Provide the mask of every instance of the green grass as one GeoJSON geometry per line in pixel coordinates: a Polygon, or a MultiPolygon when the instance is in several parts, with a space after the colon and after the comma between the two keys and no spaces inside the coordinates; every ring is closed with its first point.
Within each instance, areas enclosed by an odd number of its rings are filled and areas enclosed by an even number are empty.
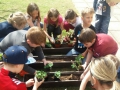
{"type": "Polygon", "coordinates": [[[64,17],[64,15],[67,9],[71,8],[75,10],[77,12],[76,8],[75,7],[72,2],[72,0],[0,0],[0,22],[4,21],[5,20],[6,20],[10,13],[13,13],[17,11],[21,11],[25,13],[26,13],[26,9],[29,3],[31,2],[35,2],[39,7],[41,15],[42,20],[43,22],[43,19],[46,15],[48,10],[51,8],[57,8],[62,16],[64,17]]]}

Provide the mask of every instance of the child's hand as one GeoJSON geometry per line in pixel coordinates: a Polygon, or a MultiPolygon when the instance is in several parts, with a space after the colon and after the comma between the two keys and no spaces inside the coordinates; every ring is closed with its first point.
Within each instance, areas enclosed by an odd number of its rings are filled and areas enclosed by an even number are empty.
{"type": "Polygon", "coordinates": [[[34,78],[35,82],[32,90],[37,90],[37,88],[45,81],[43,80],[39,82],[38,82],[36,77],[34,78]]]}
{"type": "Polygon", "coordinates": [[[54,63],[50,61],[46,61],[46,59],[41,60],[43,61],[44,65],[45,65],[49,63],[54,63]]]}
{"type": "Polygon", "coordinates": [[[50,41],[51,43],[55,43],[55,40],[51,37],[50,36],[50,41]]]}
{"type": "Polygon", "coordinates": [[[114,2],[109,2],[108,4],[109,6],[113,6],[117,4],[114,2]]]}
{"type": "Polygon", "coordinates": [[[85,64],[81,65],[83,68],[85,70],[87,66],[88,65],[85,64]]]}
{"type": "Polygon", "coordinates": [[[33,22],[32,21],[32,17],[30,15],[30,17],[26,19],[28,24],[30,27],[34,26],[33,22]]]}
{"type": "Polygon", "coordinates": [[[26,81],[26,87],[30,87],[34,85],[34,80],[32,79],[28,79],[30,80],[26,81]]]}

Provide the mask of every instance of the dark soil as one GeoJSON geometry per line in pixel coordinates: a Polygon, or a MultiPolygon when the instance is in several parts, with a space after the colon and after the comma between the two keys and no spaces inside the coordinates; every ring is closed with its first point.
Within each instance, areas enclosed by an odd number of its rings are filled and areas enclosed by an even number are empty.
{"type": "Polygon", "coordinates": [[[59,78],[54,78],[54,76],[49,76],[44,80],[47,81],[60,81],[73,80],[79,80],[80,78],[80,76],[74,75],[73,74],[69,75],[62,76],[58,79],[59,78]]]}

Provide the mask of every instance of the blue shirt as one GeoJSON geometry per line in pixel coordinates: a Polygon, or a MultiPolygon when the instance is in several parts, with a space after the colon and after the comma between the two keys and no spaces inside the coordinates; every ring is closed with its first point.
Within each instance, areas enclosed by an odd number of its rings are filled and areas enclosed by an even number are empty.
{"type": "Polygon", "coordinates": [[[11,32],[16,31],[14,30],[18,30],[11,25],[13,24],[11,24],[6,21],[5,22],[1,22],[0,25],[0,41],[7,35],[11,32]]]}

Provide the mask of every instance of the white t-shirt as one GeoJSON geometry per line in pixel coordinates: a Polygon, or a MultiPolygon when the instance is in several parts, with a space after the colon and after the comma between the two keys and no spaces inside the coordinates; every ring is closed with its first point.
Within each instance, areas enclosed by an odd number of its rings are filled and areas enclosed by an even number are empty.
{"type": "Polygon", "coordinates": [[[72,24],[71,23],[69,23],[75,27],[79,24],[81,23],[81,18],[80,17],[76,17],[76,22],[72,24]]]}

